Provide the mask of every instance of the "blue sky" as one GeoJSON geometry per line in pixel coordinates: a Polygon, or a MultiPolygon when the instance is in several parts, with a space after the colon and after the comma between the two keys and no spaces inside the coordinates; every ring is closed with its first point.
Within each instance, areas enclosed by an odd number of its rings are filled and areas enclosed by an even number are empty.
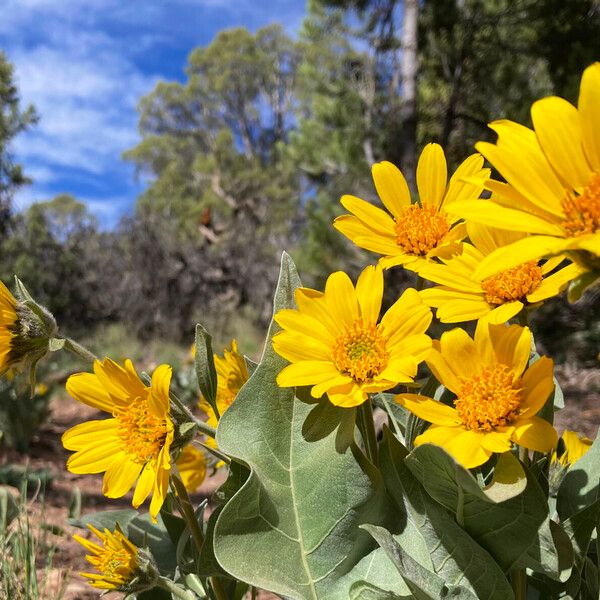
{"type": "Polygon", "coordinates": [[[15,67],[17,82],[24,104],[33,103],[42,117],[39,124],[29,132],[20,135],[13,144],[12,152],[35,182],[18,193],[15,206],[21,210],[37,200],[49,199],[59,193],[70,193],[84,201],[105,227],[112,227],[122,215],[131,212],[136,198],[143,188],[143,181],[136,181],[133,165],[120,160],[121,153],[138,143],[136,105],[141,96],[151,91],[158,80],[183,80],[187,56],[194,47],[208,44],[220,29],[242,25],[254,30],[273,21],[280,21],[290,33],[296,33],[305,12],[305,0],[55,0],[1,0],[0,49],[4,50],[15,67]]]}

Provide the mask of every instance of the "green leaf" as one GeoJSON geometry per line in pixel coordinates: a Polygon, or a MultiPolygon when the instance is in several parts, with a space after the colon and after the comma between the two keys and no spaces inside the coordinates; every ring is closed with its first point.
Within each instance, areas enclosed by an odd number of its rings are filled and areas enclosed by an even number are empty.
{"type": "Polygon", "coordinates": [[[565,476],[559,488],[557,496],[557,511],[562,521],[566,520],[595,502],[600,498],[600,436],[597,436],[589,451],[571,466],[565,476]]]}
{"type": "Polygon", "coordinates": [[[489,553],[458,525],[449,513],[428,495],[405,464],[407,451],[391,433],[388,428],[384,428],[384,437],[380,449],[380,463],[387,487],[398,506],[396,513],[404,518],[405,522],[400,533],[394,536],[395,542],[426,571],[434,573],[449,587],[459,583],[477,597],[492,600],[509,600],[513,597],[510,585],[502,570],[489,553]]]}
{"type": "Polygon", "coordinates": [[[138,547],[148,547],[155,560],[161,574],[168,576],[173,574],[177,566],[177,550],[171,539],[160,514],[157,517],[157,522],[153,523],[149,514],[147,513],[142,515],[137,515],[128,522],[126,533],[127,537],[138,547]]]}
{"type": "MultiPolygon", "coordinates": [[[[350,452],[338,453],[334,434],[309,442],[303,435],[304,424],[313,407],[295,398],[293,389],[278,388],[275,377],[287,363],[273,351],[270,340],[279,327],[272,322],[261,362],[232,405],[219,421],[217,443],[223,451],[248,465],[252,471],[244,485],[224,507],[217,520],[214,532],[214,550],[218,563],[235,578],[293,599],[322,599],[336,582],[374,548],[369,536],[358,528],[359,523],[377,520],[382,513],[377,496],[377,486],[360,468],[350,452]]],[[[293,306],[293,292],[300,284],[293,261],[284,253],[274,304],[274,311],[293,306]]]]}
{"type": "Polygon", "coordinates": [[[117,510],[100,511],[86,514],[76,519],[68,519],[68,523],[75,527],[86,529],[88,524],[90,524],[102,532],[105,528],[114,531],[117,523],[121,526],[122,531],[126,531],[127,526],[132,519],[138,515],[137,511],[133,509],[121,509],[117,510]]]}
{"type": "Polygon", "coordinates": [[[493,556],[505,572],[522,565],[541,570],[546,574],[563,582],[569,577],[572,560],[572,552],[563,532],[550,524],[546,497],[534,477],[528,472],[525,490],[507,456],[500,479],[491,485],[491,495],[481,488],[474,477],[441,448],[433,445],[426,444],[415,449],[406,459],[406,464],[431,496],[454,514],[471,536],[493,556]],[[503,497],[508,499],[498,502],[503,497]]]}
{"type": "Polygon", "coordinates": [[[203,396],[211,406],[217,416],[220,416],[218,410],[216,402],[217,384],[217,376],[214,361],[214,357],[212,349],[212,338],[208,332],[201,324],[197,324],[195,332],[195,368],[199,387],[203,396]]]}
{"type": "Polygon", "coordinates": [[[384,528],[372,525],[363,525],[364,529],[368,531],[385,551],[396,567],[412,593],[412,597],[416,600],[440,600],[453,597],[457,600],[477,600],[478,596],[461,586],[448,586],[441,577],[428,570],[415,560],[395,541],[393,536],[384,528]]]}

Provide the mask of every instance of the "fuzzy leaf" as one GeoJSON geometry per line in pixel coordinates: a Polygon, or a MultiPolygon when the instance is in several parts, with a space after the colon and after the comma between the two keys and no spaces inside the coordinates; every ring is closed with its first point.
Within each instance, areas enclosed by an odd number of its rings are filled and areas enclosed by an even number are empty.
{"type": "Polygon", "coordinates": [[[513,597],[510,585],[502,570],[486,550],[458,525],[450,514],[428,495],[405,464],[406,450],[391,433],[389,429],[384,428],[384,439],[380,449],[380,461],[387,488],[398,505],[396,514],[401,515],[405,522],[400,534],[394,535],[395,542],[426,571],[434,573],[448,587],[460,585],[478,598],[489,600],[509,600],[513,597]]]}
{"type": "MultiPolygon", "coordinates": [[[[214,553],[220,565],[233,576],[248,583],[295,600],[324,598],[342,576],[353,568],[374,546],[369,535],[357,527],[362,523],[377,520],[385,511],[378,503],[376,484],[360,468],[350,451],[338,452],[334,434],[310,441],[303,436],[303,426],[313,406],[296,399],[293,389],[278,388],[275,378],[287,362],[275,353],[270,341],[279,328],[273,321],[260,363],[231,406],[219,421],[217,443],[223,451],[248,465],[252,471],[244,485],[222,509],[214,527],[214,553]]],[[[274,311],[293,306],[293,292],[300,284],[295,267],[288,255],[284,254],[274,304],[274,311]]]]}
{"type": "Polygon", "coordinates": [[[203,396],[211,406],[217,415],[218,413],[216,402],[217,382],[217,376],[214,361],[214,357],[212,349],[212,338],[208,332],[201,324],[197,324],[195,332],[195,368],[199,387],[203,396]]]}
{"type": "MultiPolygon", "coordinates": [[[[501,484],[504,489],[499,498],[506,497],[504,501],[496,502],[497,492],[489,495],[479,485],[473,476],[441,448],[433,445],[426,444],[417,448],[407,457],[406,464],[431,496],[464,522],[464,529],[482,546],[487,549],[506,572],[523,564],[535,569],[541,569],[545,574],[564,582],[569,576],[572,563],[572,552],[563,532],[556,528],[551,529],[546,498],[535,478],[528,473],[525,491],[519,477],[515,478],[512,484],[501,484]]],[[[504,468],[513,469],[507,462],[504,468]]]]}

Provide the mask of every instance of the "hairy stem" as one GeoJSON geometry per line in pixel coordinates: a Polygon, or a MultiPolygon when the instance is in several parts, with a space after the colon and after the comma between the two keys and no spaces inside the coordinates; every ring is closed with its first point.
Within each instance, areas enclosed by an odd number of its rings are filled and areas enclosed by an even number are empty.
{"type": "Polygon", "coordinates": [[[86,363],[94,363],[98,358],[93,353],[83,346],[77,342],[69,338],[65,338],[64,348],[79,358],[86,363]]]}

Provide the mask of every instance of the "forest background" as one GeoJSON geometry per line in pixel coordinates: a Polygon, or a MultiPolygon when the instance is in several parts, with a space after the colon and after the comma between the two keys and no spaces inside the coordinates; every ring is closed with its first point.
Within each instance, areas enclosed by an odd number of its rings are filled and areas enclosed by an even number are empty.
{"type": "MultiPolygon", "coordinates": [[[[360,265],[376,260],[354,247],[330,226],[340,209],[339,198],[345,192],[376,201],[369,168],[375,161],[389,160],[400,166],[413,188],[416,157],[425,143],[435,141],[443,145],[452,169],[472,151],[474,142],[492,137],[487,122],[504,117],[528,124],[531,101],[554,93],[575,102],[581,71],[600,56],[600,2],[589,0],[309,0],[301,29],[293,37],[277,22],[253,32],[240,28],[221,31],[209,45],[190,50],[184,83],[163,81],[139,101],[139,143],[121,157],[133,163],[147,184],[132,213],[112,229],[101,228],[84,203],[67,193],[41,200],[20,213],[13,208],[14,191],[28,184],[27,164],[15,164],[10,142],[44,116],[21,103],[9,55],[0,53],[0,278],[10,285],[16,272],[34,297],[51,309],[64,331],[117,358],[143,352],[151,339],[164,348],[191,344],[194,323],[202,322],[216,334],[218,348],[236,336],[243,351],[255,353],[267,319],[281,251],[286,248],[297,262],[304,284],[319,287],[331,271],[341,268],[356,276],[360,265]]],[[[595,361],[600,333],[600,305],[597,291],[571,307],[562,299],[551,300],[535,316],[542,347],[559,360],[590,366],[595,361]]],[[[398,268],[386,274],[389,302],[412,277],[398,268]]]]}

